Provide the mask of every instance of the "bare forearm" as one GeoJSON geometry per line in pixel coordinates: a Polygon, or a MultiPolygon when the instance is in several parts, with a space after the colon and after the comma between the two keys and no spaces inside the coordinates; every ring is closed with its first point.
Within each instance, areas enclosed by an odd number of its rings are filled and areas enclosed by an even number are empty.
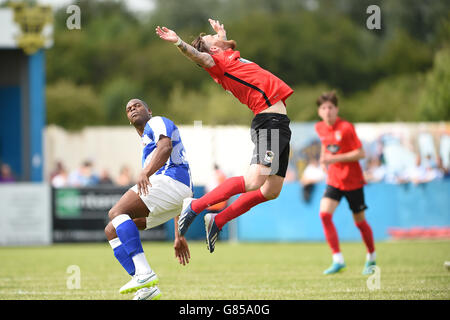
{"type": "Polygon", "coordinates": [[[172,147],[166,146],[168,147],[157,147],[153,156],[150,162],[143,170],[145,174],[149,177],[159,170],[166,163],[170,156],[172,151],[172,147]]]}
{"type": "Polygon", "coordinates": [[[208,53],[200,52],[190,45],[181,40],[181,43],[177,46],[181,53],[183,54],[188,58],[200,66],[208,68],[213,66],[214,65],[214,61],[211,56],[208,53]]]}
{"type": "Polygon", "coordinates": [[[363,149],[361,148],[359,149],[353,150],[349,152],[345,153],[339,154],[334,155],[334,159],[337,162],[354,162],[364,158],[365,157],[365,153],[363,149]]]}
{"type": "Polygon", "coordinates": [[[178,226],[179,216],[175,216],[177,217],[174,217],[174,227],[175,239],[178,239],[180,237],[178,231],[178,226]]]}

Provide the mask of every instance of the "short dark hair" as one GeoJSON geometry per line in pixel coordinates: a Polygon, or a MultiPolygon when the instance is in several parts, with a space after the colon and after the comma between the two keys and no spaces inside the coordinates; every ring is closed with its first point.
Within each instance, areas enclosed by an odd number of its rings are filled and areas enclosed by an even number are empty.
{"type": "Polygon", "coordinates": [[[316,102],[316,103],[318,107],[323,104],[323,103],[328,101],[332,102],[335,106],[338,106],[338,99],[335,91],[330,91],[332,92],[325,92],[320,95],[316,102]]]}

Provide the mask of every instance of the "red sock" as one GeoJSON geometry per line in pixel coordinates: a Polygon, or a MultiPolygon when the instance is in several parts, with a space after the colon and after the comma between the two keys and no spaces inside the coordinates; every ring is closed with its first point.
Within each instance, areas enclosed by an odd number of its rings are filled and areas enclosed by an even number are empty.
{"type": "Polygon", "coordinates": [[[236,177],[232,177],[227,179],[222,183],[214,189],[206,194],[202,197],[191,202],[191,207],[194,212],[199,213],[206,209],[206,208],[210,206],[226,200],[232,196],[241,193],[245,193],[245,182],[243,176],[236,177]]]}
{"type": "Polygon", "coordinates": [[[341,252],[340,251],[338,235],[336,229],[332,220],[332,214],[326,212],[322,212],[321,211],[320,216],[323,226],[326,239],[331,249],[333,254],[341,252]]]}
{"type": "Polygon", "coordinates": [[[358,222],[357,221],[356,225],[360,231],[363,240],[366,246],[369,253],[373,253],[375,250],[373,234],[372,230],[370,226],[365,219],[364,221],[358,222]]]}
{"type": "Polygon", "coordinates": [[[215,218],[215,222],[219,229],[220,229],[229,221],[239,216],[248,211],[253,207],[260,203],[267,201],[267,200],[261,193],[260,189],[256,189],[258,190],[251,191],[243,194],[224,210],[218,214],[215,218]]]}

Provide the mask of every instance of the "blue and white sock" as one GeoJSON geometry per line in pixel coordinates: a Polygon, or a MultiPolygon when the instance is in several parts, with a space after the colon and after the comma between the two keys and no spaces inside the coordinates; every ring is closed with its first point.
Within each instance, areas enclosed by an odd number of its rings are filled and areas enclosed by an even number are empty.
{"type": "Polygon", "coordinates": [[[133,261],[126,251],[119,238],[115,238],[109,241],[114,253],[114,255],[119,262],[122,266],[127,272],[129,274],[132,276],[135,274],[135,266],[133,261]]]}
{"type": "Polygon", "coordinates": [[[135,267],[135,274],[151,273],[152,271],[145,257],[144,253],[140,239],[139,231],[136,225],[127,214],[121,214],[114,218],[111,222],[116,230],[116,232],[126,252],[133,262],[135,267]]]}

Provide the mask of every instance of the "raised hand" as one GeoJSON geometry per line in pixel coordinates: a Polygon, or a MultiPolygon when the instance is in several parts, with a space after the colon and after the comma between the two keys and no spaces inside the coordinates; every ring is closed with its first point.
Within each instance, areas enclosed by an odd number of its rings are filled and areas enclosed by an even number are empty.
{"type": "Polygon", "coordinates": [[[226,32],[222,23],[221,25],[220,22],[218,20],[208,19],[209,22],[214,31],[224,40],[226,40],[226,32]]]}
{"type": "Polygon", "coordinates": [[[156,34],[162,39],[169,42],[176,43],[178,40],[178,36],[174,31],[164,27],[157,26],[156,30],[156,34]]]}

